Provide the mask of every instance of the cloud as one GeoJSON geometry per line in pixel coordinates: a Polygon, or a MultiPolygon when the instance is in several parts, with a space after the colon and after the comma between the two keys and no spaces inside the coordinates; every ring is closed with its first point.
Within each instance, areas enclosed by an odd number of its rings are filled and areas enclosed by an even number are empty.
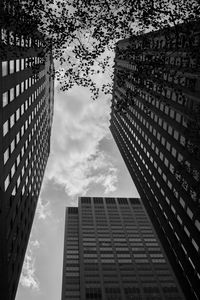
{"type": "Polygon", "coordinates": [[[43,202],[41,197],[39,197],[37,205],[36,214],[39,219],[43,219],[44,220],[51,215],[50,204],[48,200],[46,203],[43,202]]]}
{"type": "Polygon", "coordinates": [[[26,254],[22,271],[20,279],[20,283],[23,287],[30,288],[34,290],[39,291],[40,287],[39,281],[35,273],[36,273],[35,264],[35,260],[34,251],[40,247],[38,240],[34,240],[36,241],[31,241],[29,244],[26,254]]]}
{"type": "Polygon", "coordinates": [[[89,99],[89,93],[87,89],[77,87],[65,94],[56,90],[55,97],[54,120],[52,134],[51,154],[48,163],[46,174],[46,179],[52,180],[56,183],[64,186],[69,196],[74,196],[79,194],[84,195],[89,189],[92,184],[99,184],[104,188],[106,193],[114,191],[117,180],[117,169],[113,166],[112,159],[103,149],[99,149],[100,140],[110,136],[109,127],[109,123],[110,103],[109,99],[103,99],[94,102],[89,99]]]}
{"type": "Polygon", "coordinates": [[[105,176],[100,177],[100,181],[104,187],[105,189],[105,193],[107,194],[111,192],[114,192],[116,189],[116,185],[115,185],[117,182],[116,168],[111,167],[109,170],[109,173],[105,176]]]}

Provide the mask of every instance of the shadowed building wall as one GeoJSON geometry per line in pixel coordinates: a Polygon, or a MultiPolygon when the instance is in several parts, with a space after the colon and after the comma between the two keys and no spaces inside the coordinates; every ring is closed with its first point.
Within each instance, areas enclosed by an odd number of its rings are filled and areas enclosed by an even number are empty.
{"type": "MultiPolygon", "coordinates": [[[[0,299],[13,300],[15,296],[28,242],[43,177],[50,149],[50,140],[53,112],[54,82],[50,75],[53,70],[53,63],[51,54],[46,55],[45,60],[39,54],[43,48],[43,41],[38,37],[24,36],[15,32],[13,28],[1,27],[0,69],[0,129],[0,236],[0,299]]],[[[6,9],[12,9],[12,5],[9,5],[6,9]]]]}
{"type": "Polygon", "coordinates": [[[199,73],[200,69],[199,58],[200,30],[199,23],[192,23],[174,28],[158,31],[118,42],[116,47],[115,68],[115,73],[111,114],[110,129],[140,195],[143,203],[154,226],[188,300],[200,298],[200,254],[199,250],[200,244],[200,102],[200,80],[199,73]]]}

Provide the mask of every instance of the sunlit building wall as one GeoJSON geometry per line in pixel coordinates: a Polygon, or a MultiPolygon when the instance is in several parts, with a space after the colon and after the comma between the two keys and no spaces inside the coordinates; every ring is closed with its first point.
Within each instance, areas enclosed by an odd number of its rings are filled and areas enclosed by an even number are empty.
{"type": "Polygon", "coordinates": [[[114,299],[119,300],[137,299],[138,300],[185,299],[181,291],[151,223],[140,200],[136,198],[120,198],[80,197],[78,207],[68,207],[66,210],[63,269],[62,300],[72,299],[81,300],[97,299],[108,300],[114,299]]]}

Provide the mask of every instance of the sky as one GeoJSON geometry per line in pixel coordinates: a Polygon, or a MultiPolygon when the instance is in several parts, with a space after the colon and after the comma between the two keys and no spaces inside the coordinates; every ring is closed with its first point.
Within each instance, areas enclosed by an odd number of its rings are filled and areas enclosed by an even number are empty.
{"type": "Polygon", "coordinates": [[[109,130],[109,116],[110,112],[111,96],[102,96],[96,101],[91,101],[89,92],[87,88],[76,87],[67,92],[61,92],[58,86],[55,86],[55,93],[54,116],[51,141],[51,151],[48,162],[37,207],[18,289],[17,293],[16,300],[61,300],[62,274],[64,236],[64,219],[66,206],[77,206],[77,200],[79,196],[133,197],[139,196],[109,130]]]}

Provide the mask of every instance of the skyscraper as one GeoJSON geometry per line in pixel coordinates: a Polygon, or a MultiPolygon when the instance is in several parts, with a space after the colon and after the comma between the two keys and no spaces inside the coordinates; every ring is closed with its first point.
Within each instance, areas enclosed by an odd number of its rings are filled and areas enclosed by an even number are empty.
{"type": "Polygon", "coordinates": [[[149,33],[134,38],[119,41],[116,48],[115,69],[115,74],[110,125],[110,129],[139,193],[143,203],[154,226],[182,287],[187,299],[200,299],[200,184],[200,108],[199,95],[200,91],[199,62],[200,27],[199,23],[192,23],[149,33]]]}
{"type": "Polygon", "coordinates": [[[43,47],[43,43],[39,36],[36,38],[19,34],[12,28],[7,28],[1,27],[0,79],[0,94],[1,100],[0,113],[0,126],[1,130],[0,135],[0,279],[0,299],[13,300],[15,296],[31,229],[43,177],[50,149],[50,140],[53,112],[54,82],[51,74],[53,70],[53,63],[51,54],[46,54],[45,63],[39,53],[43,47]]]}
{"type": "Polygon", "coordinates": [[[185,299],[181,291],[155,232],[140,200],[136,198],[120,198],[80,197],[78,207],[68,207],[66,210],[66,216],[64,246],[63,273],[62,300],[73,299],[80,300],[99,299],[105,300],[116,299],[122,300],[133,299],[141,300],[176,299],[185,299]]]}

